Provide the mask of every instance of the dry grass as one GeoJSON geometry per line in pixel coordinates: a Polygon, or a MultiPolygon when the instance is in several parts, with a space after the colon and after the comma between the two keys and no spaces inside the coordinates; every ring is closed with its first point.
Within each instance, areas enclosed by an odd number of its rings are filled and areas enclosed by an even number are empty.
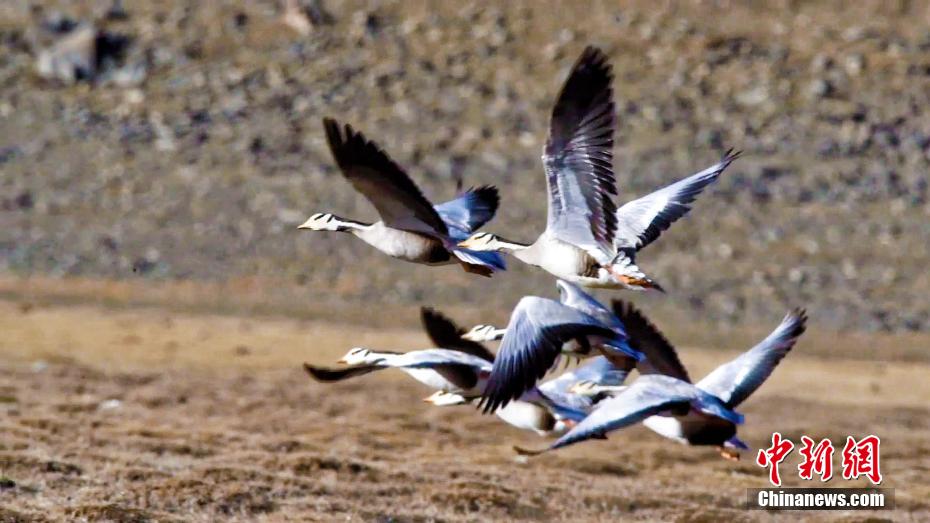
{"type": "MultiPolygon", "coordinates": [[[[0,493],[0,519],[51,519],[300,521],[345,518],[356,520],[457,521],[484,519],[613,520],[620,518],[686,521],[796,519],[796,513],[770,515],[742,510],[745,488],[766,485],[765,473],[745,457],[738,465],[721,460],[712,450],[679,447],[639,428],[524,463],[515,461],[510,445],[536,446],[543,441],[467,409],[431,409],[417,401],[429,392],[398,374],[384,373],[335,386],[316,384],[301,374],[300,362],[329,363],[353,345],[406,349],[426,346],[427,340],[417,329],[346,326],[324,321],[180,313],[162,308],[113,309],[88,306],[32,306],[0,301],[0,367],[7,378],[0,389],[3,440],[0,444],[0,474],[17,485],[0,493]],[[103,408],[113,398],[120,401],[118,408],[103,408]]],[[[744,408],[748,421],[741,434],[752,446],[762,445],[774,429],[796,438],[802,433],[834,438],[874,431],[883,438],[885,486],[896,487],[898,511],[874,516],[916,521],[928,517],[930,490],[923,481],[930,466],[930,446],[926,434],[929,365],[810,357],[815,344],[805,339],[764,388],[744,408]]],[[[683,346],[683,358],[697,377],[732,353],[683,346]]],[[[782,465],[789,478],[795,462],[782,465]]],[[[859,519],[866,513],[848,513],[842,517],[859,519]]]]}

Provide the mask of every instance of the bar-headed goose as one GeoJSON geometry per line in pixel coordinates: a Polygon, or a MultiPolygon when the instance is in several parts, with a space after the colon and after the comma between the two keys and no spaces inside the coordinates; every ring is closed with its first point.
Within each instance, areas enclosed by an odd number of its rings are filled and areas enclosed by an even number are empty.
{"type": "Polygon", "coordinates": [[[485,413],[491,412],[518,398],[533,387],[557,362],[560,355],[564,354],[579,357],[603,355],[609,359],[643,359],[643,354],[629,347],[625,335],[589,314],[554,300],[532,296],[523,297],[512,313],[480,403],[485,413]]]}
{"type": "Polygon", "coordinates": [[[588,287],[621,288],[636,290],[661,289],[659,285],[643,273],[635,264],[635,252],[652,241],[673,222],[687,213],[694,198],[723,171],[737,155],[728,154],[722,162],[704,171],[617,209],[611,197],[617,193],[613,168],[613,135],[615,123],[611,67],[602,51],[588,46],[575,64],[559,95],[551,116],[549,134],[543,153],[548,192],[548,217],[546,230],[531,244],[522,244],[485,232],[477,232],[458,245],[474,250],[508,252],[525,263],[540,267],[562,279],[588,287]]]}
{"type": "MultiPolygon", "coordinates": [[[[739,459],[738,449],[748,448],[736,435],[736,426],[742,423],[742,416],[733,411],[767,379],[805,330],[807,317],[803,310],[799,309],[789,313],[772,333],[757,345],[733,360],[717,368],[696,384],[692,385],[687,380],[660,374],[643,375],[628,387],[609,387],[593,386],[573,387],[573,391],[579,393],[608,391],[616,395],[600,402],[590,415],[546,450],[551,450],[580,442],[593,437],[602,438],[609,432],[640,422],[659,434],[684,444],[716,446],[726,459],[739,459]]],[[[653,334],[648,334],[651,324],[641,326],[640,334],[661,340],[646,343],[663,343],[664,338],[656,329],[653,334]]]]}
{"type": "Polygon", "coordinates": [[[491,369],[491,363],[479,357],[454,350],[439,348],[416,350],[404,353],[385,351],[376,351],[359,346],[350,350],[337,362],[350,366],[340,369],[323,368],[305,363],[304,368],[316,381],[329,382],[339,381],[383,369],[396,368],[406,373],[416,380],[433,389],[442,390],[473,397],[480,395],[491,369]]]}
{"type": "Polygon", "coordinates": [[[455,245],[493,217],[499,202],[497,189],[489,186],[470,189],[455,199],[435,206],[430,203],[400,166],[394,162],[374,143],[348,125],[341,127],[334,119],[325,118],[323,122],[329,147],[340,170],[357,191],[372,203],[382,220],[369,224],[341,218],[329,213],[316,213],[297,228],[307,230],[348,232],[388,255],[402,260],[429,265],[439,265],[459,262],[466,271],[488,276],[495,270],[505,270],[503,259],[496,253],[471,251],[455,245]]]}
{"type": "Polygon", "coordinates": [[[460,334],[465,331],[440,312],[424,306],[421,310],[421,323],[436,348],[400,353],[385,351],[375,351],[360,347],[352,349],[337,362],[350,366],[342,368],[324,368],[305,363],[304,368],[315,380],[323,382],[336,382],[388,368],[399,368],[418,381],[434,389],[464,395],[470,398],[479,396],[490,370],[494,355],[479,343],[462,340],[460,334]]]}

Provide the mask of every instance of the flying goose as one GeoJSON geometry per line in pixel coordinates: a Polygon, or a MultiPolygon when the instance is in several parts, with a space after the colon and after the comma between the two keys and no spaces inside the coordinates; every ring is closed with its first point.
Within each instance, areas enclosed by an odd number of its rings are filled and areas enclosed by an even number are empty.
{"type": "Polygon", "coordinates": [[[340,381],[387,368],[399,368],[417,380],[432,388],[444,391],[451,391],[473,397],[480,394],[494,358],[493,354],[480,344],[462,339],[460,335],[464,330],[438,311],[424,306],[421,310],[421,323],[436,348],[400,353],[384,351],[374,351],[364,348],[353,348],[337,362],[351,366],[334,369],[315,366],[305,363],[304,368],[316,381],[327,382],[340,381]]]}
{"type": "Polygon", "coordinates": [[[613,169],[613,136],[615,121],[612,88],[612,71],[605,54],[597,48],[587,47],[575,64],[559,95],[551,117],[549,134],[543,153],[548,192],[548,218],[546,230],[531,244],[518,243],[487,232],[476,232],[458,246],[478,251],[507,252],[524,262],[541,268],[562,279],[588,287],[662,290],[658,284],[643,273],[635,264],[635,252],[654,240],[673,222],[687,213],[694,198],[724,170],[738,155],[728,153],[722,162],[704,171],[617,209],[611,197],[617,193],[613,169]]]}
{"type": "Polygon", "coordinates": [[[433,389],[452,392],[470,397],[480,396],[491,369],[491,363],[479,357],[458,351],[440,348],[417,350],[404,353],[385,351],[375,351],[365,348],[357,347],[351,349],[337,362],[350,366],[340,369],[323,368],[304,363],[304,368],[315,380],[323,382],[335,382],[389,368],[399,369],[421,383],[433,389]]]}
{"type": "MultiPolygon", "coordinates": [[[[559,301],[564,305],[579,311],[593,318],[602,325],[612,329],[618,337],[623,338],[627,337],[624,325],[615,313],[605,307],[589,294],[585,292],[578,286],[563,280],[557,280],[557,285],[560,295],[559,301]]],[[[641,372],[649,372],[650,355],[646,353],[646,359],[638,361],[615,351],[608,351],[607,354],[614,367],[627,373],[634,368],[639,368],[641,372]]],[[[462,338],[474,341],[493,341],[502,339],[508,329],[498,329],[490,325],[478,325],[462,335],[462,338]]],[[[578,347],[576,340],[570,340],[561,350],[566,353],[572,353],[576,352],[588,353],[590,349],[578,347]]],[[[661,358],[666,356],[662,354],[656,354],[661,358]]]]}
{"type": "Polygon", "coordinates": [[[382,220],[371,224],[341,218],[329,213],[316,213],[297,228],[305,230],[349,232],[370,245],[390,256],[407,261],[430,265],[440,265],[458,262],[466,271],[486,276],[497,270],[505,270],[503,259],[498,253],[472,251],[455,245],[493,217],[500,201],[496,187],[486,186],[470,189],[453,200],[434,206],[428,201],[402,168],[374,143],[348,125],[342,127],[333,119],[325,118],[323,122],[329,147],[340,170],[357,191],[372,203],[382,220]]]}
{"type": "Polygon", "coordinates": [[[486,414],[506,405],[531,389],[549,370],[555,366],[560,355],[564,354],[580,357],[603,355],[609,359],[644,359],[641,353],[629,347],[625,334],[617,331],[591,315],[554,300],[532,296],[528,296],[521,299],[513,311],[479,404],[486,414]]]}
{"type": "MultiPolygon", "coordinates": [[[[807,316],[802,308],[788,313],[778,327],[760,343],[733,360],[717,368],[695,385],[690,384],[685,373],[677,377],[660,374],[643,375],[631,385],[619,387],[581,384],[570,389],[576,393],[616,393],[613,397],[600,401],[592,413],[566,434],[542,452],[559,448],[595,437],[602,438],[609,432],[640,422],[659,434],[684,444],[716,446],[726,459],[739,459],[738,449],[749,448],[736,435],[736,425],[742,424],[742,416],[733,411],[764,382],[805,331],[807,316]]],[[[630,330],[645,339],[642,343],[659,345],[668,343],[659,331],[647,321],[630,330]]],[[[628,317],[623,320],[632,326],[637,320],[628,317]]],[[[520,449],[521,453],[536,454],[540,452],[520,449]]]]}
{"type": "MultiPolygon", "coordinates": [[[[623,325],[616,316],[599,302],[576,285],[560,279],[556,282],[560,295],[560,302],[565,305],[574,308],[594,317],[605,325],[615,330],[618,334],[625,335],[623,325]]],[[[480,324],[473,327],[462,335],[463,339],[479,342],[495,341],[502,340],[507,329],[499,329],[491,325],[480,324]]]]}

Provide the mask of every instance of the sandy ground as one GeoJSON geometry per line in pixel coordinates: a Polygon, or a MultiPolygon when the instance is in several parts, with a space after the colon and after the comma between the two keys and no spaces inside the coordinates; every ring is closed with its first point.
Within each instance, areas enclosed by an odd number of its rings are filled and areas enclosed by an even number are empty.
{"type": "MultiPolygon", "coordinates": [[[[428,346],[418,330],[387,330],[303,320],[184,314],[156,308],[116,310],[84,306],[33,306],[0,301],[0,435],[0,521],[86,520],[153,521],[257,521],[356,520],[390,521],[557,520],[613,520],[622,519],[694,521],[797,520],[800,513],[768,514],[744,510],[745,488],[767,486],[765,473],[746,454],[740,463],[725,462],[712,450],[677,446],[639,427],[613,435],[609,441],[586,444],[524,462],[516,460],[511,445],[538,446],[545,441],[466,408],[440,409],[419,403],[429,392],[401,375],[385,372],[330,387],[312,382],[300,370],[300,362],[330,363],[354,345],[403,350],[428,346]]],[[[748,420],[740,435],[753,446],[763,445],[775,429],[797,440],[802,434],[839,439],[874,432],[882,437],[884,485],[896,488],[896,512],[803,513],[812,519],[862,520],[869,516],[905,521],[930,518],[928,407],[930,366],[925,363],[881,363],[810,356],[804,340],[769,381],[742,409],[748,420]]],[[[697,377],[733,353],[692,347],[680,346],[684,361],[697,377]]],[[[792,459],[781,467],[789,485],[799,485],[792,459]]]]}

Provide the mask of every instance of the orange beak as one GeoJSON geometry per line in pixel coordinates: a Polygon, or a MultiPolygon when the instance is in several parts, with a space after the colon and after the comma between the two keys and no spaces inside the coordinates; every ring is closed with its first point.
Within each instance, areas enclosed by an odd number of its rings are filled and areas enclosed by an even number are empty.
{"type": "Polygon", "coordinates": [[[632,287],[637,287],[648,290],[653,290],[664,293],[666,291],[656,282],[647,278],[638,278],[621,275],[617,275],[618,279],[625,284],[632,287]]]}

